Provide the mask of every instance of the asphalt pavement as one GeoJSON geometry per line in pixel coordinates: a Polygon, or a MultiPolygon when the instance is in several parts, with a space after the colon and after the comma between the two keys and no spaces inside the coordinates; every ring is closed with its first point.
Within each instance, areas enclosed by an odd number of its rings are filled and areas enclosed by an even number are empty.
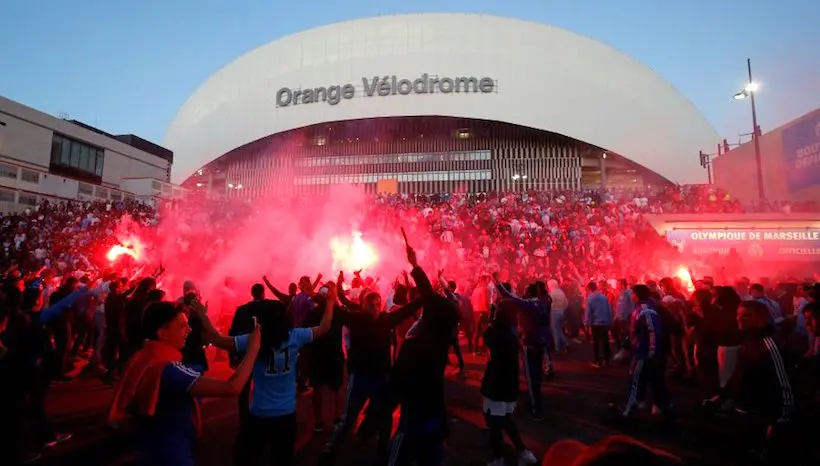
{"type": "MultiPolygon", "coordinates": [[[[515,417],[527,446],[541,458],[552,442],[569,437],[589,444],[616,433],[623,433],[685,458],[688,464],[725,466],[743,463],[733,451],[732,443],[737,441],[733,426],[704,421],[694,414],[701,398],[693,388],[672,384],[671,389],[679,419],[675,429],[662,429],[649,412],[642,413],[637,421],[627,426],[614,426],[608,423],[609,403],[625,401],[628,380],[626,367],[594,368],[589,364],[591,349],[587,343],[573,347],[569,355],[555,358],[556,378],[543,383],[545,420],[538,422],[531,420],[523,408],[515,417]]],[[[40,465],[129,466],[135,457],[130,429],[125,425],[116,429],[106,424],[105,415],[113,390],[89,373],[69,383],[55,385],[49,395],[47,409],[51,421],[58,431],[73,433],[72,439],[46,451],[40,465]]],[[[486,465],[488,458],[488,439],[481,410],[482,399],[479,390],[485,359],[468,355],[466,378],[456,377],[455,367],[449,368],[446,390],[450,432],[446,447],[446,464],[451,466],[486,465]]],[[[233,447],[238,428],[235,399],[205,400],[202,411],[203,429],[197,452],[198,466],[233,465],[233,447]]],[[[297,465],[316,465],[316,457],[332,428],[333,416],[330,397],[325,400],[325,433],[314,434],[310,395],[297,398],[298,435],[297,440],[297,465]]],[[[371,464],[375,445],[362,445],[352,435],[339,453],[336,464],[340,466],[357,466],[371,464]]],[[[222,363],[217,363],[210,375],[227,378],[230,370],[222,363]]],[[[520,402],[524,408],[526,401],[526,389],[522,376],[520,402]]]]}

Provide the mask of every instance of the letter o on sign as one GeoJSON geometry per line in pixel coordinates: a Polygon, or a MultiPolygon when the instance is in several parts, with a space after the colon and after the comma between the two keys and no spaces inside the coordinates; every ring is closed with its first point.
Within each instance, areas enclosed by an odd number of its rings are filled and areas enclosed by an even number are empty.
{"type": "Polygon", "coordinates": [[[292,101],[292,91],[288,88],[282,88],[277,92],[276,96],[276,100],[277,106],[284,107],[288,106],[292,101]]]}

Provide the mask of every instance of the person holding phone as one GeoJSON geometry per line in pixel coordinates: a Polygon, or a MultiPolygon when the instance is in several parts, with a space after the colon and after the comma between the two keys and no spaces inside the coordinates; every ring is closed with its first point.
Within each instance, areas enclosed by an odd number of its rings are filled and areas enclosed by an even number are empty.
{"type": "MultiPolygon", "coordinates": [[[[240,435],[246,444],[237,449],[237,465],[271,464],[274,458],[277,465],[290,466],[293,462],[297,428],[296,421],[296,370],[299,359],[299,350],[327,333],[331,328],[337,296],[335,283],[328,281],[325,309],[319,325],[311,328],[294,328],[284,305],[277,301],[264,301],[265,309],[259,314],[263,329],[261,345],[262,351],[253,368],[253,393],[250,405],[250,418],[242,427],[246,431],[240,435]]],[[[245,351],[251,340],[250,335],[241,335],[234,338],[237,351],[245,351]]]]}

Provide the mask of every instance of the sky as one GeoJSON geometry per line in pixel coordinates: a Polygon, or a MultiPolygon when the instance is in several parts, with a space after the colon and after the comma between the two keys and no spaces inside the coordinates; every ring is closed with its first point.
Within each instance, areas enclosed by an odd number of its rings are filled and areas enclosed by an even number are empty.
{"type": "Polygon", "coordinates": [[[736,143],[742,133],[751,133],[751,114],[748,101],[734,101],[732,97],[746,82],[746,57],[751,58],[755,80],[762,85],[756,96],[759,121],[764,133],[820,106],[820,0],[471,0],[417,0],[400,4],[370,0],[305,0],[290,2],[267,0],[141,0],[132,2],[104,0],[0,0],[0,95],[54,115],[64,114],[114,134],[131,133],[161,144],[168,126],[186,99],[214,72],[254,48],[297,31],[330,23],[378,15],[427,12],[460,12],[493,14],[551,24],[604,42],[646,64],[686,96],[705,116],[722,137],[736,143]]]}

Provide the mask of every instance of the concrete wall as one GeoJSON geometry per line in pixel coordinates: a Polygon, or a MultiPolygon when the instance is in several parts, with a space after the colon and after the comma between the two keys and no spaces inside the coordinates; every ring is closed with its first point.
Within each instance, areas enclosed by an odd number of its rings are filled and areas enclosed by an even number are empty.
{"type": "MultiPolygon", "coordinates": [[[[783,131],[820,119],[820,108],[761,136],[759,141],[766,198],[770,201],[820,201],[820,184],[796,190],[790,191],[787,180],[787,170],[792,169],[785,164],[783,149],[783,131]]],[[[755,161],[754,143],[748,142],[713,160],[714,184],[730,193],[744,203],[756,203],[759,197],[755,161]]],[[[820,165],[815,165],[804,170],[820,170],[820,165]]],[[[820,172],[816,178],[820,181],[820,172]]]]}
{"type": "Polygon", "coordinates": [[[119,186],[121,179],[131,177],[149,177],[168,182],[170,162],[111,138],[5,98],[0,97],[0,120],[6,125],[0,125],[0,158],[22,166],[48,171],[51,158],[52,137],[55,132],[103,149],[105,154],[102,182],[108,186],[119,186]]]}

